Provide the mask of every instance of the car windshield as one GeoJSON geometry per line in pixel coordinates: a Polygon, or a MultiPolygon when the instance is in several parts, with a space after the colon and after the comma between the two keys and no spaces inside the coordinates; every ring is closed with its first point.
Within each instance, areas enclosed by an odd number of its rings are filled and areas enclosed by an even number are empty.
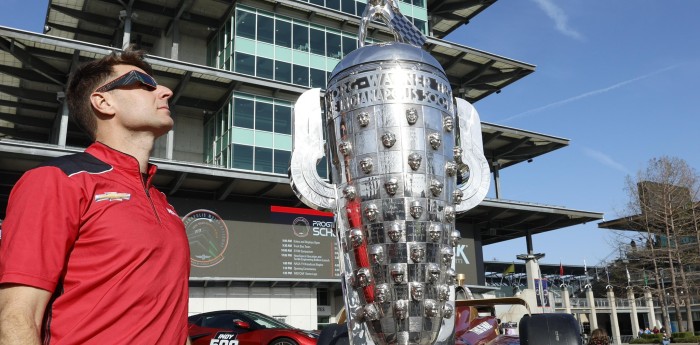
{"type": "Polygon", "coordinates": [[[239,313],[248,318],[258,325],[261,328],[274,328],[293,329],[294,327],[279,321],[271,317],[255,312],[245,311],[239,313]]]}

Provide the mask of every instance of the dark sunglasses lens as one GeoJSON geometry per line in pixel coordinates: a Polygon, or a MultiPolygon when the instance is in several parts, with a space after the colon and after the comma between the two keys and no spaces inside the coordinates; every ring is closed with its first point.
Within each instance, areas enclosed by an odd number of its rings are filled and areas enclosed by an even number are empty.
{"type": "Polygon", "coordinates": [[[135,75],[139,82],[143,84],[151,87],[155,89],[157,87],[157,83],[150,75],[137,71],[132,71],[135,75]]]}
{"type": "Polygon", "coordinates": [[[157,82],[149,75],[139,71],[133,70],[129,72],[97,89],[96,91],[101,92],[111,91],[112,90],[120,87],[131,86],[139,84],[145,85],[153,89],[157,89],[157,82]]]}

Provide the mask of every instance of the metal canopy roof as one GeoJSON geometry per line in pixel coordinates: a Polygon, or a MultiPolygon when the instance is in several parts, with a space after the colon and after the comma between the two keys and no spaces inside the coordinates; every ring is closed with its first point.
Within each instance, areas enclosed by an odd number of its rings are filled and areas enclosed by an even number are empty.
{"type": "Polygon", "coordinates": [[[444,37],[458,28],[462,25],[468,24],[471,19],[496,2],[496,0],[428,0],[427,2],[429,15],[431,19],[431,28],[433,36],[440,38],[444,37]]]}
{"type": "Polygon", "coordinates": [[[567,146],[570,143],[568,139],[561,138],[518,129],[494,124],[490,123],[482,122],[482,139],[484,147],[484,153],[492,168],[502,169],[522,162],[567,146]]]}
{"type": "Polygon", "coordinates": [[[499,199],[486,198],[479,206],[457,216],[457,223],[476,224],[481,231],[481,238],[483,245],[496,243],[525,236],[528,231],[533,235],[557,229],[603,219],[603,213],[573,210],[558,206],[553,206],[499,199]]]}
{"type": "MultiPolygon", "coordinates": [[[[321,7],[301,1],[283,0],[274,1],[244,0],[235,1],[207,0],[182,1],[178,0],[133,0],[133,10],[132,39],[146,49],[153,48],[164,33],[170,33],[176,24],[182,35],[208,40],[214,31],[218,30],[230,16],[235,4],[248,4],[290,17],[316,22],[322,25],[344,31],[357,32],[360,21],[359,17],[321,7]]],[[[443,65],[455,94],[471,102],[475,102],[495,92],[499,92],[504,88],[535,70],[535,66],[438,39],[429,38],[425,48],[443,65]]],[[[47,16],[46,27],[52,35],[109,46],[120,46],[126,12],[119,3],[105,0],[51,0],[47,16]]],[[[463,17],[473,17],[494,1],[470,1],[447,1],[448,6],[435,6],[440,14],[438,21],[443,24],[461,21],[463,17]]],[[[372,23],[369,36],[379,40],[394,40],[385,27],[372,23]]]]}

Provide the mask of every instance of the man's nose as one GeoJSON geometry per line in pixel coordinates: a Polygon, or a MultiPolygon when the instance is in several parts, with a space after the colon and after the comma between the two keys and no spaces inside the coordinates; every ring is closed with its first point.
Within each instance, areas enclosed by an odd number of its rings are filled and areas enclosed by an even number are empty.
{"type": "Polygon", "coordinates": [[[173,96],[173,91],[167,87],[162,85],[158,85],[157,90],[159,93],[159,97],[161,97],[167,99],[168,99],[173,96]]]}

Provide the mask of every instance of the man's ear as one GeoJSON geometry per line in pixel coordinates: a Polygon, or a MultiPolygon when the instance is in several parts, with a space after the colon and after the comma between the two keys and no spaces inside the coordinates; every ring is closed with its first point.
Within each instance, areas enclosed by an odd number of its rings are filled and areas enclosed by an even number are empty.
{"type": "Polygon", "coordinates": [[[93,92],[90,96],[90,101],[93,108],[99,113],[106,115],[114,115],[115,111],[113,108],[111,95],[105,92],[93,92]]]}

